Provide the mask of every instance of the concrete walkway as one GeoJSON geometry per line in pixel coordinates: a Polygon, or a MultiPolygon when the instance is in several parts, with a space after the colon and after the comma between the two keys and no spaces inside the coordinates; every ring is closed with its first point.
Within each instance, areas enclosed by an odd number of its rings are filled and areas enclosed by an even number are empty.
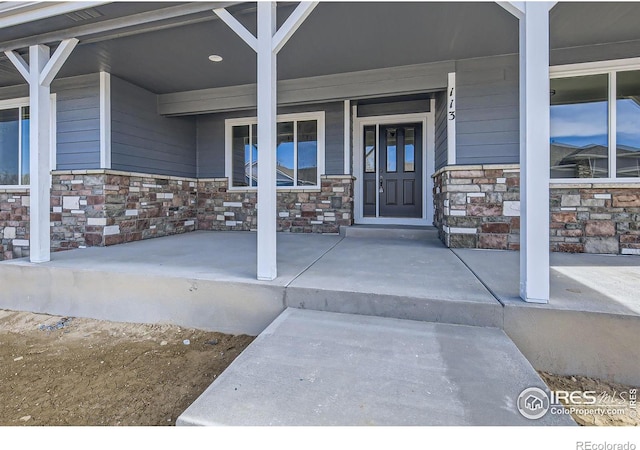
{"type": "Polygon", "coordinates": [[[548,414],[537,420],[529,420],[520,415],[516,407],[517,396],[527,387],[546,387],[533,368],[504,333],[497,329],[422,322],[294,309],[288,309],[269,326],[177,420],[177,425],[359,425],[573,425],[570,416],[548,414]]]}
{"type": "Polygon", "coordinates": [[[503,304],[504,330],[528,359],[537,369],[559,374],[581,374],[640,387],[640,275],[640,258],[636,256],[623,256],[551,253],[550,258],[550,300],[548,304],[523,303],[518,294],[519,252],[486,250],[455,249],[454,251],[474,274],[503,304]]]}

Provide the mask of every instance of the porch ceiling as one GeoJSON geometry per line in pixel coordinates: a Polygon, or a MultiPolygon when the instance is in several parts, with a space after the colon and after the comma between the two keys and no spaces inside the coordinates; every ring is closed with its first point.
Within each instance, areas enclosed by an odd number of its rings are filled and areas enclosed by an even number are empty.
{"type": "MultiPolygon", "coordinates": [[[[280,79],[289,79],[394,66],[516,52],[517,48],[517,20],[495,3],[391,2],[321,2],[279,54],[278,69],[280,79]]],[[[177,27],[84,44],[82,40],[61,71],[59,78],[104,70],[157,93],[162,93],[254,83],[256,79],[256,57],[254,52],[211,12],[209,20],[177,27]],[[214,64],[206,59],[212,53],[224,56],[224,62],[214,64]]],[[[256,28],[255,4],[237,5],[234,15],[255,34],[256,28]]],[[[7,64],[7,72],[1,72],[0,86],[19,84],[21,80],[15,71],[7,64]]],[[[296,3],[279,3],[278,22],[282,23],[295,7],[296,3]]]]}
{"type": "MultiPolygon", "coordinates": [[[[278,60],[279,79],[289,79],[421,63],[516,53],[518,49],[518,21],[494,2],[321,2],[280,53],[278,60]]],[[[104,70],[157,93],[165,93],[254,83],[256,78],[256,54],[212,13],[205,11],[190,17],[189,24],[135,34],[104,34],[89,40],[83,38],[61,71],[59,77],[66,77],[104,70]],[[206,58],[213,53],[223,56],[224,62],[212,63],[206,58]]],[[[567,2],[559,4],[551,10],[551,48],[555,49],[625,41],[640,41],[640,29],[636,26],[640,13],[640,2],[605,3],[587,2],[567,2]]],[[[104,17],[113,18],[185,3],[142,2],[138,3],[119,2],[95,7],[103,16],[92,20],[99,22],[104,17]]],[[[69,21],[69,17],[61,16],[43,20],[27,25],[0,30],[0,42],[22,37],[37,30],[39,34],[60,27],[60,21],[69,21]]],[[[251,31],[256,32],[255,3],[245,3],[231,8],[235,16],[251,31]]],[[[0,86],[20,84],[22,80],[11,64],[6,60],[0,60],[0,86]]],[[[282,23],[296,6],[296,2],[279,2],[278,22],[282,23]]]]}

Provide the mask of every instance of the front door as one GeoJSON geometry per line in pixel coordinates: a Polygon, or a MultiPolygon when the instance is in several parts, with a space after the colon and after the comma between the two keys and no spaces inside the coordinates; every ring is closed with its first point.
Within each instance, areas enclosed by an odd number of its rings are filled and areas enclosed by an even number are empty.
{"type": "Polygon", "coordinates": [[[423,217],[422,156],[422,123],[390,124],[373,125],[364,127],[363,154],[363,196],[364,204],[363,213],[365,217],[402,218],[419,218],[423,217]]]}

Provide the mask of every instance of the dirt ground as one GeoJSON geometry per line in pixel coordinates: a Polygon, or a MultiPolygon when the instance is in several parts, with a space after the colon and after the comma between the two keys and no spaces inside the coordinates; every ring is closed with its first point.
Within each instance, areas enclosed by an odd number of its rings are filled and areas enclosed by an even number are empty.
{"type": "Polygon", "coordinates": [[[4,311],[0,311],[0,425],[7,426],[29,425],[143,425],[174,425],[176,419],[215,379],[254,338],[247,336],[235,336],[165,325],[142,325],[4,311]]]}
{"type": "MultiPolygon", "coordinates": [[[[174,425],[177,418],[254,339],[249,336],[234,336],[167,325],[129,324],[78,318],[71,318],[0,310],[0,426],[113,425],[174,425]]],[[[539,372],[552,390],[590,390],[620,398],[620,392],[626,392],[625,414],[595,416],[572,414],[580,425],[640,425],[640,420],[630,406],[628,396],[631,387],[585,377],[567,377],[539,372]]]]}

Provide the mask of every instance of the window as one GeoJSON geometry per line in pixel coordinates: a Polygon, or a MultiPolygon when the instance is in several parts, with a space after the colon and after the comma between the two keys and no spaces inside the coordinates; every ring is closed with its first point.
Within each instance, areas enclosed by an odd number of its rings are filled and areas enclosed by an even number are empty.
{"type": "MultiPolygon", "coordinates": [[[[295,189],[320,188],[320,176],[324,170],[324,112],[307,113],[278,116],[276,143],[276,182],[278,187],[295,189]]],[[[230,179],[232,189],[243,189],[256,188],[258,184],[258,155],[257,120],[253,119],[230,119],[226,121],[227,147],[227,175],[230,179]]]]}
{"type": "Polygon", "coordinates": [[[551,178],[586,178],[593,179],[640,178],[640,69],[633,67],[627,68],[619,64],[615,70],[606,70],[600,62],[581,66],[564,74],[558,71],[551,79],[550,134],[551,178]],[[592,66],[584,71],[579,69],[585,66],[592,66]]]}
{"type": "Polygon", "coordinates": [[[8,185],[12,186],[29,185],[30,181],[29,167],[29,112],[28,99],[19,99],[0,103],[0,185],[8,185]]]}

